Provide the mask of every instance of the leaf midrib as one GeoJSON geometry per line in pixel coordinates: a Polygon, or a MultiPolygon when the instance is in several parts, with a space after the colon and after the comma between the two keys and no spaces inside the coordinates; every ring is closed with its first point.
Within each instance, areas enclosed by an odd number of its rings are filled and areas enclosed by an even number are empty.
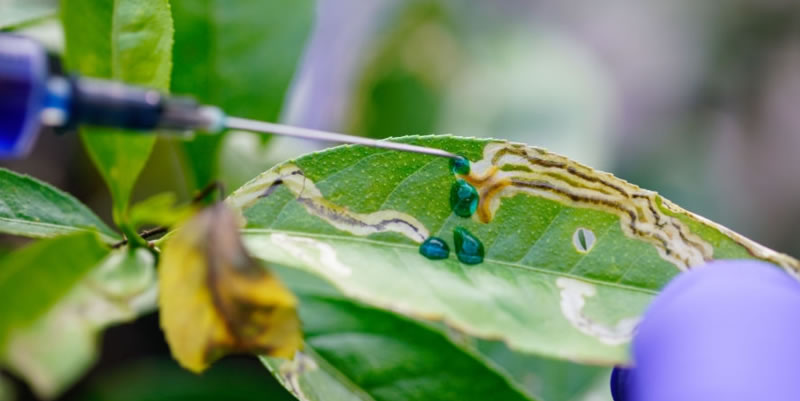
{"type": "MultiPolygon", "coordinates": [[[[279,233],[319,239],[328,239],[346,242],[357,242],[392,248],[418,249],[416,246],[400,243],[383,241],[360,237],[338,236],[334,235],[283,230],[267,229],[246,228],[241,230],[242,235],[255,234],[262,234],[279,233]]],[[[658,291],[649,289],[584,277],[522,264],[494,259],[486,258],[483,263],[490,263],[560,277],[566,277],[603,286],[610,287],[637,292],[649,295],[657,295],[658,291]]]]}

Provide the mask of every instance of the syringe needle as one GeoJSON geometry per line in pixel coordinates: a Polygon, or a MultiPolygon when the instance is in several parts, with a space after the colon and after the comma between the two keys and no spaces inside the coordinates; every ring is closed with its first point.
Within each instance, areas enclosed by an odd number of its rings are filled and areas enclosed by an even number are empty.
{"type": "Polygon", "coordinates": [[[312,129],[291,126],[241,118],[227,116],[224,124],[226,128],[274,134],[291,137],[332,142],[363,145],[373,147],[424,154],[453,159],[460,159],[461,156],[439,149],[401,143],[342,134],[312,129]]]}

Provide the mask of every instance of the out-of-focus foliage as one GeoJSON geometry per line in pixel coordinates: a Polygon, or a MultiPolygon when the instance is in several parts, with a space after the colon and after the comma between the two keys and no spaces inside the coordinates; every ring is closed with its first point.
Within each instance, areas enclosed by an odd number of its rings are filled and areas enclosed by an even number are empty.
{"type": "Polygon", "coordinates": [[[4,188],[0,201],[0,232],[27,237],[53,237],[79,231],[95,231],[101,234],[104,239],[112,241],[116,239],[117,235],[89,209],[72,196],[32,177],[17,174],[11,171],[0,168],[0,188],[4,188]]]}
{"type": "Polygon", "coordinates": [[[477,4],[473,7],[456,7],[439,1],[415,1],[396,5],[391,19],[386,22],[387,28],[380,31],[364,69],[358,77],[349,117],[349,130],[375,137],[436,133],[452,133],[462,136],[493,137],[531,143],[560,152],[597,168],[604,168],[611,155],[609,122],[614,105],[611,89],[597,62],[572,40],[492,11],[490,4],[477,4]]]}
{"type": "Polygon", "coordinates": [[[1,374],[0,375],[0,401],[13,401],[17,399],[16,391],[13,385],[7,377],[1,374]]]}
{"type": "MultiPolygon", "coordinates": [[[[89,77],[108,78],[168,91],[172,64],[173,25],[168,0],[127,0],[123,1],[103,0],[63,0],[61,10],[66,42],[66,66],[89,77]]],[[[84,130],[82,138],[88,152],[110,189],[113,200],[114,219],[119,224],[125,224],[128,204],[133,187],[148,158],[155,141],[154,136],[115,130],[93,128],[84,130]]]]}
{"type": "MultiPolygon", "coordinates": [[[[0,317],[0,355],[3,366],[22,376],[41,397],[52,397],[79,376],[94,357],[94,333],[111,322],[135,316],[133,312],[118,312],[116,305],[125,299],[116,288],[130,288],[130,280],[125,271],[118,273],[118,263],[100,264],[101,260],[108,255],[108,250],[95,234],[84,232],[41,241],[6,256],[0,262],[0,304],[11,306],[0,317]],[[92,268],[98,271],[90,274],[92,268]]],[[[131,284],[141,291],[140,283],[131,284]]],[[[153,268],[151,259],[150,265],[141,268],[153,268]]],[[[140,269],[138,263],[132,269],[140,269]]]]}
{"type": "Polygon", "coordinates": [[[135,204],[131,208],[129,212],[129,222],[132,227],[139,228],[149,225],[153,225],[165,227],[171,227],[183,221],[190,216],[194,208],[189,205],[178,205],[176,195],[171,192],[165,192],[153,196],[135,204]]]}
{"type": "Polygon", "coordinates": [[[350,131],[377,138],[432,133],[436,127],[438,117],[442,113],[445,87],[457,68],[461,43],[457,41],[445,6],[437,2],[413,1],[407,6],[398,7],[398,13],[388,25],[386,32],[381,32],[382,41],[378,42],[368,66],[360,77],[352,112],[350,131]]]}
{"type": "MultiPolygon", "coordinates": [[[[283,0],[271,1],[249,0],[171,0],[172,11],[175,22],[174,68],[172,74],[173,92],[191,94],[201,102],[220,106],[228,115],[272,121],[279,119],[284,100],[308,36],[313,15],[313,2],[309,0],[283,0]]],[[[187,172],[196,188],[206,185],[217,176],[218,152],[221,136],[199,136],[183,144],[188,166],[187,172]]]]}
{"type": "Polygon", "coordinates": [[[577,401],[585,399],[590,395],[594,395],[593,401],[612,401],[606,387],[611,369],[604,367],[577,364],[569,361],[541,358],[512,351],[505,344],[498,342],[478,341],[476,347],[484,356],[488,358],[502,370],[506,372],[527,391],[543,400],[550,401],[577,401]],[[597,383],[602,381],[600,394],[591,394],[597,391],[597,383]]]}
{"type": "MultiPolygon", "coordinates": [[[[14,331],[5,351],[3,362],[9,369],[25,379],[37,395],[43,398],[52,398],[76,382],[94,363],[98,356],[98,334],[110,325],[131,320],[154,309],[156,293],[155,264],[153,255],[143,248],[132,252],[121,250],[112,252],[97,264],[89,265],[91,270],[80,278],[56,304],[34,322],[14,331]]],[[[37,263],[35,267],[53,270],[57,264],[37,263]]],[[[66,265],[79,272],[77,266],[66,265]]],[[[78,249],[70,252],[85,251],[78,249]]]]}
{"type": "Polygon", "coordinates": [[[0,29],[13,29],[24,25],[33,23],[40,19],[55,15],[58,10],[58,0],[0,0],[0,10],[3,10],[0,14],[0,29]]]}
{"type": "Polygon", "coordinates": [[[38,242],[3,258],[0,268],[0,305],[14,305],[14,308],[5,308],[4,313],[0,315],[0,349],[5,349],[13,331],[30,324],[49,309],[56,301],[62,297],[94,266],[108,253],[106,249],[94,233],[79,233],[38,242]]]}
{"type": "Polygon", "coordinates": [[[203,401],[250,401],[255,400],[290,401],[295,399],[274,380],[255,369],[244,369],[238,364],[229,364],[215,365],[200,377],[177,366],[173,361],[166,358],[147,358],[136,362],[107,371],[90,382],[85,389],[70,399],[85,401],[182,401],[186,400],[203,401]]]}

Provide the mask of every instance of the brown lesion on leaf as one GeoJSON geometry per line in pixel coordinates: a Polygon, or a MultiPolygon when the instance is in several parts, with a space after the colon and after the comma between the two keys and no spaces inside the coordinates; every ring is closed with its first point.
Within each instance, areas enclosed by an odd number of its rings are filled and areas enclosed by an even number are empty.
{"type": "Polygon", "coordinates": [[[302,376],[319,368],[316,362],[309,356],[302,352],[298,352],[293,360],[284,362],[279,367],[278,374],[285,387],[297,398],[304,401],[309,399],[303,392],[300,380],[302,376]]]}
{"type": "Polygon", "coordinates": [[[371,213],[358,213],[350,210],[346,207],[336,204],[326,199],[312,180],[308,178],[298,166],[288,163],[266,172],[241,188],[231,195],[227,202],[240,210],[247,208],[260,199],[271,196],[280,186],[286,187],[309,214],[319,217],[335,227],[359,236],[364,236],[376,233],[387,232],[395,232],[405,236],[417,243],[423,242],[429,235],[427,228],[417,219],[407,214],[392,210],[378,210],[371,213]]]}
{"type": "Polygon", "coordinates": [[[289,358],[300,348],[302,341],[296,299],[270,271],[266,269],[247,253],[241,241],[234,215],[225,204],[219,203],[202,211],[177,231],[166,243],[159,270],[161,289],[160,293],[161,323],[174,357],[188,369],[199,373],[221,356],[231,353],[256,353],[289,358]]]}
{"type": "Polygon", "coordinates": [[[691,233],[688,227],[677,219],[660,212],[655,206],[656,193],[644,190],[606,173],[598,172],[558,155],[524,145],[498,142],[485,146],[483,159],[473,163],[470,174],[462,177],[479,191],[480,197],[476,218],[483,223],[490,223],[504,198],[524,194],[551,199],[572,207],[589,208],[608,212],[619,216],[622,230],[627,236],[653,244],[664,259],[682,269],[711,260],[713,256],[713,248],[701,238],[691,233]]]}
{"type": "Polygon", "coordinates": [[[774,251],[726,227],[713,222],[701,216],[696,215],[681,208],[670,201],[661,197],[656,197],[654,205],[666,213],[681,215],[694,222],[713,228],[742,247],[751,255],[756,258],[764,260],[782,267],[790,274],[800,280],[800,261],[788,255],[774,251]]]}
{"type": "Polygon", "coordinates": [[[702,264],[713,259],[714,248],[707,241],[692,232],[689,226],[673,214],[678,213],[702,224],[716,229],[743,247],[753,256],[780,265],[796,275],[800,268],[800,262],[790,257],[770,250],[726,228],[684,210],[661,198],[654,192],[645,190],[607,173],[599,172],[563,157],[540,149],[520,144],[497,142],[485,146],[483,159],[473,163],[470,175],[463,178],[477,188],[481,196],[477,217],[483,223],[489,223],[500,206],[502,198],[514,196],[521,193],[551,199],[573,207],[589,208],[608,212],[619,216],[622,231],[629,237],[645,241],[655,246],[662,258],[682,269],[702,264]]]}

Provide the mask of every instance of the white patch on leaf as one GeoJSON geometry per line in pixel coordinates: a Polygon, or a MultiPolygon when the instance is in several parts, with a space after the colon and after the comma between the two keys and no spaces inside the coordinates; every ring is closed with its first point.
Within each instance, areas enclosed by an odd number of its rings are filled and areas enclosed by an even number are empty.
{"type": "Polygon", "coordinates": [[[563,315],[576,329],[587,335],[591,336],[608,345],[619,345],[629,342],[639,321],[639,317],[621,319],[616,325],[610,326],[595,321],[585,315],[584,310],[587,298],[596,295],[596,287],[588,282],[562,277],[555,281],[560,290],[560,304],[563,315]]]}
{"type": "Polygon", "coordinates": [[[340,276],[346,277],[352,275],[352,270],[338,260],[336,252],[332,246],[306,237],[298,237],[280,233],[273,233],[270,237],[272,243],[276,245],[288,253],[293,257],[298,259],[310,266],[321,266],[333,273],[340,276]]]}
{"type": "Polygon", "coordinates": [[[301,352],[297,352],[292,360],[287,360],[280,365],[278,371],[278,378],[287,389],[297,398],[302,401],[307,401],[312,400],[303,393],[300,382],[300,378],[304,375],[318,369],[319,367],[314,359],[301,352]]]}

